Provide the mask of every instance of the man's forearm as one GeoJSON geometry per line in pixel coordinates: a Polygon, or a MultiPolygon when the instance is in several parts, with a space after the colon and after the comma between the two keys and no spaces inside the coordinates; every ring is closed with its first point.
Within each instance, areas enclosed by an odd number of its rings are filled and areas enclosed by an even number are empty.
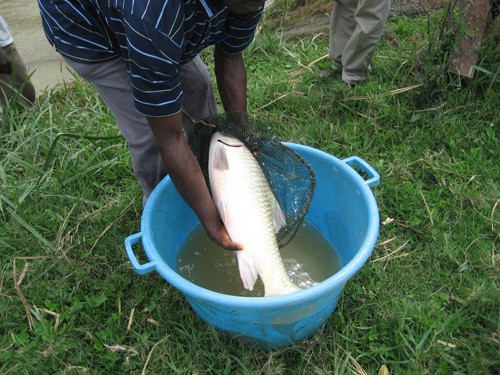
{"type": "Polygon", "coordinates": [[[176,188],[182,197],[195,212],[209,234],[216,232],[222,224],[218,216],[197,160],[188,145],[182,132],[182,118],[180,113],[172,116],[160,118],[148,118],[149,123],[158,143],[159,150],[168,172],[176,188]]]}
{"type": "Polygon", "coordinates": [[[242,248],[240,244],[233,242],[217,212],[215,205],[211,197],[199,164],[191,150],[183,133],[182,126],[182,115],[179,113],[174,115],[160,118],[147,117],[148,122],[157,141],[158,148],[171,179],[180,195],[197,215],[211,240],[228,250],[238,250],[242,248]]]}
{"type": "Polygon", "coordinates": [[[227,55],[216,45],[214,54],[216,78],[219,92],[224,109],[227,112],[247,112],[247,80],[245,67],[242,54],[227,55]]]}

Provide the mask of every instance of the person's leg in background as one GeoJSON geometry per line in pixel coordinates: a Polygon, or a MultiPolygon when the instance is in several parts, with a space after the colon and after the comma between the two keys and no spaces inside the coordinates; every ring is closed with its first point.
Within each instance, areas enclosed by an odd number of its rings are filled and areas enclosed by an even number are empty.
{"type": "Polygon", "coordinates": [[[14,43],[2,47],[8,60],[12,62],[12,74],[0,74],[0,103],[4,104],[14,99],[29,107],[33,106],[36,96],[36,94],[34,86],[29,77],[27,69],[14,43]]]}
{"type": "Polygon", "coordinates": [[[334,5],[331,16],[330,23],[329,50],[329,55],[333,65],[333,69],[338,71],[340,74],[342,67],[342,59],[344,50],[357,26],[357,24],[354,15],[356,11],[358,2],[357,0],[337,0],[334,5]]]}
{"type": "Polygon", "coordinates": [[[370,68],[370,62],[374,53],[383,34],[390,10],[390,0],[361,0],[357,2],[357,7],[354,14],[354,19],[357,24],[345,46],[342,55],[342,80],[349,84],[355,84],[366,79],[368,73],[370,68]]]}

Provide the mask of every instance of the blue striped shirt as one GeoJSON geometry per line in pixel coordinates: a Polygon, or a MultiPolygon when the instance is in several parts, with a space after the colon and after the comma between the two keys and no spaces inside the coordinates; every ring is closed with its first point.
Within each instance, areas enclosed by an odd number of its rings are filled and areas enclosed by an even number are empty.
{"type": "Polygon", "coordinates": [[[263,6],[258,12],[243,14],[232,14],[222,0],[149,0],[38,0],[44,29],[47,37],[60,53],[67,58],[81,63],[97,63],[122,57],[126,63],[131,81],[135,105],[139,112],[148,116],[165,116],[177,113],[181,108],[182,91],[179,74],[179,66],[191,60],[209,45],[217,44],[227,53],[237,53],[243,51],[251,42],[262,12],[263,6]]]}

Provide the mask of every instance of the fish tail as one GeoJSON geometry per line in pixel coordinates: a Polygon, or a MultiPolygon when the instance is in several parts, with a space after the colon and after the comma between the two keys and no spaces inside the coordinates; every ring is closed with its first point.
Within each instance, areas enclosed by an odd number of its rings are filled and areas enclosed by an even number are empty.
{"type": "Polygon", "coordinates": [[[302,289],[300,289],[300,288],[291,282],[284,285],[281,285],[277,286],[273,285],[265,288],[265,297],[292,293],[302,289]]]}

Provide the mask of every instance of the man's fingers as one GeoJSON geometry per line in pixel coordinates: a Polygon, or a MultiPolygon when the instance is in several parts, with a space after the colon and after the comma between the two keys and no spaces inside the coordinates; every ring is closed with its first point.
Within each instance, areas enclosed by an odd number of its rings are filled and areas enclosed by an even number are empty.
{"type": "Polygon", "coordinates": [[[234,251],[242,250],[243,246],[239,243],[233,241],[229,235],[225,227],[221,227],[217,234],[215,239],[214,240],[217,244],[227,250],[234,251]]]}

